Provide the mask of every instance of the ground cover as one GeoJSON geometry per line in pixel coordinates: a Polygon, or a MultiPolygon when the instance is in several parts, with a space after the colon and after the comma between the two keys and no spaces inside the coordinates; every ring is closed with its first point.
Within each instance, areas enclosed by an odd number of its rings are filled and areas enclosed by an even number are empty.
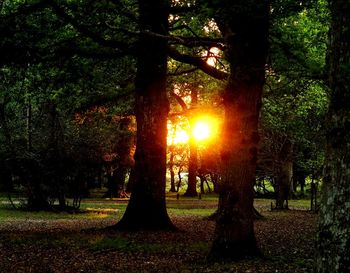
{"type": "Polygon", "coordinates": [[[255,200],[255,206],[266,218],[255,222],[256,234],[263,256],[232,263],[207,263],[205,257],[210,247],[215,223],[205,218],[215,211],[217,199],[204,197],[200,200],[193,198],[168,199],[169,213],[179,232],[139,232],[135,233],[108,231],[102,229],[118,222],[128,202],[124,200],[87,200],[82,203],[83,213],[55,213],[16,212],[5,206],[0,207],[0,272],[33,272],[37,273],[80,272],[177,272],[181,273],[198,272],[311,272],[313,260],[313,249],[316,215],[306,210],[308,202],[297,200],[290,203],[291,211],[269,211],[271,200],[255,200]]]}

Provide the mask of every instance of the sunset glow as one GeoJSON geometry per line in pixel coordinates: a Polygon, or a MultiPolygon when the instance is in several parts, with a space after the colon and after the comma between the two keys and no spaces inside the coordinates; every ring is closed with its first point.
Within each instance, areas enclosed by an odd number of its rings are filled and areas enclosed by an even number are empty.
{"type": "Polygon", "coordinates": [[[194,126],[192,130],[193,137],[198,141],[201,141],[206,139],[209,138],[211,132],[210,131],[210,124],[204,121],[198,121],[194,126]]]}
{"type": "Polygon", "coordinates": [[[219,124],[218,120],[216,118],[209,116],[200,116],[195,118],[192,125],[192,130],[186,126],[182,127],[177,124],[176,126],[172,126],[168,123],[168,139],[167,141],[168,145],[179,145],[188,143],[192,137],[193,141],[200,142],[204,142],[212,140],[218,134],[219,124]]]}
{"type": "Polygon", "coordinates": [[[182,144],[188,142],[189,138],[189,136],[186,131],[182,130],[177,132],[176,132],[175,136],[173,140],[173,143],[176,144],[182,144]]]}

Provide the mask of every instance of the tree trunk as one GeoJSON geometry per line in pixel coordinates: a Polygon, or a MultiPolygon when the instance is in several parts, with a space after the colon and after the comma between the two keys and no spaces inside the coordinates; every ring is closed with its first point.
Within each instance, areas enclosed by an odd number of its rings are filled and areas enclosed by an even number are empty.
{"type": "Polygon", "coordinates": [[[317,236],[316,253],[315,272],[320,273],[339,273],[350,272],[350,144],[350,44],[349,40],[350,34],[350,1],[330,0],[331,20],[329,59],[329,84],[331,91],[331,98],[326,125],[327,142],[323,186],[320,213],[320,217],[317,236]]]}
{"type": "Polygon", "coordinates": [[[197,159],[198,155],[197,150],[197,146],[193,139],[191,137],[190,144],[190,152],[189,159],[188,178],[188,186],[184,196],[193,197],[197,196],[197,174],[196,176],[198,166],[197,165],[197,159]]]}
{"type": "Polygon", "coordinates": [[[269,5],[267,1],[227,1],[221,10],[220,17],[217,21],[220,29],[225,39],[227,48],[226,55],[227,60],[230,64],[231,71],[224,98],[225,113],[221,154],[222,180],[220,187],[220,193],[214,240],[209,257],[216,260],[225,259],[235,260],[247,256],[255,255],[259,253],[256,242],[253,224],[253,204],[257,149],[259,137],[258,132],[258,120],[261,103],[262,90],[265,79],[265,65],[267,52],[268,22],[269,5]]]}
{"type": "Polygon", "coordinates": [[[137,140],[135,156],[135,174],[136,178],[132,188],[131,197],[125,213],[116,228],[122,230],[165,230],[174,228],[168,216],[166,209],[165,195],[166,175],[166,158],[167,116],[169,109],[169,103],[167,98],[166,87],[167,59],[167,43],[164,39],[145,33],[147,31],[163,35],[167,35],[168,23],[168,1],[164,0],[139,0],[139,23],[141,30],[139,44],[140,44],[137,68],[136,83],[136,102],[137,140]]]}
{"type": "Polygon", "coordinates": [[[179,167],[178,174],[178,180],[177,187],[176,191],[179,192],[179,190],[182,184],[182,178],[181,174],[182,170],[182,167],[179,167]]]}
{"type": "Polygon", "coordinates": [[[136,167],[132,166],[129,173],[129,177],[126,187],[126,192],[132,192],[132,188],[134,183],[135,183],[136,178],[135,173],[135,168],[136,167]]]}
{"type": "Polygon", "coordinates": [[[199,176],[200,180],[200,192],[201,194],[205,194],[204,184],[206,181],[206,180],[205,176],[201,175],[199,176]]]}
{"type": "Polygon", "coordinates": [[[28,95],[26,109],[26,126],[27,144],[27,149],[30,153],[32,150],[32,113],[32,106],[31,99],[30,95],[28,95]]]}
{"type": "Polygon", "coordinates": [[[275,193],[276,195],[276,209],[288,209],[287,200],[289,199],[292,187],[293,166],[292,153],[293,149],[292,148],[292,143],[287,138],[280,151],[279,158],[278,166],[277,168],[275,193]]]}
{"type": "Polygon", "coordinates": [[[184,195],[184,196],[193,197],[197,196],[197,179],[198,159],[198,155],[197,144],[193,136],[192,131],[194,124],[195,117],[198,100],[198,93],[196,89],[197,88],[195,88],[191,90],[191,106],[190,111],[191,109],[190,123],[190,127],[191,131],[190,135],[189,148],[190,151],[189,156],[188,179],[188,187],[184,195]]]}
{"type": "Polygon", "coordinates": [[[120,165],[119,167],[110,174],[108,174],[108,190],[104,195],[103,197],[108,198],[120,198],[124,190],[125,181],[127,172],[127,167],[123,165],[120,165]]]}
{"type": "Polygon", "coordinates": [[[219,179],[220,179],[218,174],[214,173],[210,173],[210,178],[213,185],[213,189],[214,193],[219,193],[218,187],[219,183],[219,179]]]}
{"type": "Polygon", "coordinates": [[[176,192],[175,184],[175,180],[174,163],[174,153],[173,149],[171,149],[170,154],[169,164],[170,176],[170,182],[171,186],[170,188],[170,192],[176,192]]]}
{"type": "Polygon", "coordinates": [[[120,120],[119,129],[121,133],[115,146],[114,149],[118,154],[117,168],[108,176],[108,190],[104,197],[114,198],[112,197],[120,198],[124,193],[125,181],[127,173],[128,168],[131,164],[131,157],[130,157],[133,139],[132,140],[132,135],[129,130],[129,127],[131,123],[131,119],[129,117],[125,117],[120,120]]]}

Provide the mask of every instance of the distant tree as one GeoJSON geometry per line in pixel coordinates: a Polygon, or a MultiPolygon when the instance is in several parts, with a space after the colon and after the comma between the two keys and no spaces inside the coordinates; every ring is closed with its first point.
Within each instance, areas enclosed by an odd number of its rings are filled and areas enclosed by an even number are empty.
{"type": "MultiPolygon", "coordinates": [[[[11,175],[20,178],[19,182],[27,188],[28,204],[33,209],[48,209],[51,201],[58,198],[61,207],[66,205],[65,198],[75,182],[92,184],[96,172],[101,172],[103,146],[108,140],[107,133],[114,137],[115,133],[107,132],[114,125],[101,122],[105,130],[95,130],[95,135],[82,133],[79,127],[72,118],[73,114],[98,105],[115,106],[115,102],[122,97],[125,105],[129,107],[130,81],[132,84],[134,72],[133,58],[123,59],[124,54],[116,54],[116,50],[105,45],[97,48],[93,30],[83,27],[86,23],[80,15],[87,7],[83,5],[75,6],[73,1],[65,6],[59,6],[53,1],[29,1],[25,3],[9,1],[5,1],[1,7],[1,19],[0,28],[3,35],[0,44],[1,53],[6,51],[6,58],[2,58],[0,65],[4,76],[16,72],[19,76],[12,78],[16,80],[1,82],[5,85],[0,94],[4,98],[2,122],[8,130],[0,132],[1,140],[5,140],[7,149],[3,152],[6,169],[11,169],[11,175]],[[77,16],[73,19],[65,11],[74,8],[77,16]],[[82,144],[82,134],[85,138],[82,144]],[[81,20],[78,25],[76,20],[81,20]],[[78,35],[81,31],[85,34],[78,35]]],[[[99,21],[97,14],[88,18],[94,22],[99,21]]],[[[90,127],[86,131],[92,132],[95,128],[90,127]]],[[[130,111],[123,106],[120,111],[130,111]]],[[[99,40],[103,44],[103,37],[99,40]]],[[[102,7],[90,7],[94,9],[102,7]]]]}
{"type": "Polygon", "coordinates": [[[108,171],[107,172],[108,181],[107,185],[108,191],[104,195],[104,197],[115,197],[119,198],[125,195],[125,185],[127,173],[134,165],[133,158],[134,134],[131,128],[134,125],[132,124],[133,118],[125,116],[119,119],[118,122],[118,130],[117,139],[114,140],[111,146],[111,151],[113,154],[109,164],[107,166],[108,171]]]}
{"type": "Polygon", "coordinates": [[[269,178],[275,190],[276,202],[276,208],[281,209],[286,207],[288,198],[292,196],[297,183],[304,185],[306,176],[315,177],[322,167],[324,150],[324,129],[323,122],[328,101],[324,83],[324,73],[328,16],[324,1],[318,1],[310,5],[301,5],[292,9],[282,11],[280,6],[274,6],[271,16],[270,38],[269,67],[267,71],[267,82],[263,97],[262,117],[260,126],[261,142],[259,152],[259,175],[269,178]]]}

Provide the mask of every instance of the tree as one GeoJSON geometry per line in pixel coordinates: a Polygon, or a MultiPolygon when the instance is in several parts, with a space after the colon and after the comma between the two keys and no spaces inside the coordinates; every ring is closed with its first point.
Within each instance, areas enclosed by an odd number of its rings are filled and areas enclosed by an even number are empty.
{"type": "Polygon", "coordinates": [[[350,129],[349,125],[350,117],[350,88],[349,84],[350,80],[350,44],[348,38],[350,34],[350,1],[330,0],[329,5],[331,16],[330,41],[328,59],[330,98],[330,103],[326,123],[326,131],[327,141],[320,217],[317,234],[315,272],[319,273],[324,272],[331,273],[350,272],[350,158],[350,129]]]}
{"type": "Polygon", "coordinates": [[[148,230],[165,229],[174,229],[166,210],[165,196],[166,162],[167,117],[169,109],[169,104],[166,89],[167,57],[167,40],[157,37],[157,35],[167,35],[168,31],[168,26],[169,4],[167,0],[151,0],[153,1],[139,0],[139,25],[141,32],[139,39],[140,48],[138,54],[136,82],[136,110],[137,132],[137,140],[135,156],[135,174],[136,178],[132,186],[132,191],[130,200],[125,213],[116,228],[124,230],[135,230],[144,229],[148,230]],[[154,33],[154,35],[147,34],[146,32],[154,33]]]}
{"type": "Polygon", "coordinates": [[[258,137],[258,120],[263,87],[265,79],[265,66],[267,57],[269,8],[268,1],[225,1],[218,7],[214,7],[215,12],[214,17],[225,39],[226,51],[226,59],[230,65],[230,74],[224,96],[225,119],[223,127],[223,141],[221,154],[222,164],[222,181],[220,187],[219,205],[215,231],[215,236],[209,257],[215,259],[237,259],[247,255],[254,255],[258,254],[253,224],[253,185],[255,181],[255,174],[258,137]]]}
{"type": "Polygon", "coordinates": [[[269,60],[267,72],[267,81],[263,96],[263,103],[261,121],[259,128],[261,139],[258,161],[259,175],[269,179],[275,189],[276,203],[276,208],[281,209],[286,208],[287,201],[293,194],[298,182],[303,186],[306,175],[314,177],[322,167],[323,162],[324,130],[323,122],[328,100],[324,85],[324,70],[325,64],[324,57],[326,53],[327,21],[328,16],[323,1],[318,1],[312,4],[303,5],[281,12],[281,6],[273,6],[270,30],[270,37],[269,60]]]}
{"type": "Polygon", "coordinates": [[[10,50],[1,61],[2,72],[19,71],[26,76],[16,77],[15,83],[6,85],[10,93],[18,95],[19,100],[8,95],[6,89],[1,90],[1,97],[4,96],[4,125],[11,125],[5,136],[6,141],[17,145],[7,145],[11,152],[6,151],[5,157],[13,175],[21,178],[21,183],[28,188],[28,205],[36,209],[46,209],[52,200],[58,198],[62,207],[66,204],[64,196],[69,193],[69,187],[75,187],[75,180],[79,180],[78,184],[91,181],[96,169],[101,170],[103,150],[102,146],[108,146],[108,135],[114,137],[118,134],[108,131],[114,124],[103,121],[93,135],[94,126],[87,126],[83,129],[72,120],[73,114],[95,106],[109,103],[111,107],[119,97],[123,97],[125,106],[131,89],[129,85],[133,75],[133,62],[131,57],[126,61],[122,57],[126,54],[116,54],[115,48],[106,48],[106,42],[102,37],[99,41],[105,45],[98,48],[94,29],[88,29],[83,24],[99,21],[99,13],[91,13],[95,16],[82,17],[81,13],[87,9],[95,9],[106,10],[106,3],[91,6],[83,5],[75,6],[74,2],[56,4],[55,1],[27,1],[26,3],[7,1],[1,7],[1,22],[0,26],[3,37],[0,45],[1,51],[10,50]],[[29,126],[25,126],[22,122],[21,112],[23,108],[29,110],[26,118],[29,126]],[[68,15],[65,11],[72,8],[75,12],[74,17],[68,15]],[[84,135],[84,131],[91,131],[84,135]],[[83,134],[85,139],[80,138],[83,134]]]}

